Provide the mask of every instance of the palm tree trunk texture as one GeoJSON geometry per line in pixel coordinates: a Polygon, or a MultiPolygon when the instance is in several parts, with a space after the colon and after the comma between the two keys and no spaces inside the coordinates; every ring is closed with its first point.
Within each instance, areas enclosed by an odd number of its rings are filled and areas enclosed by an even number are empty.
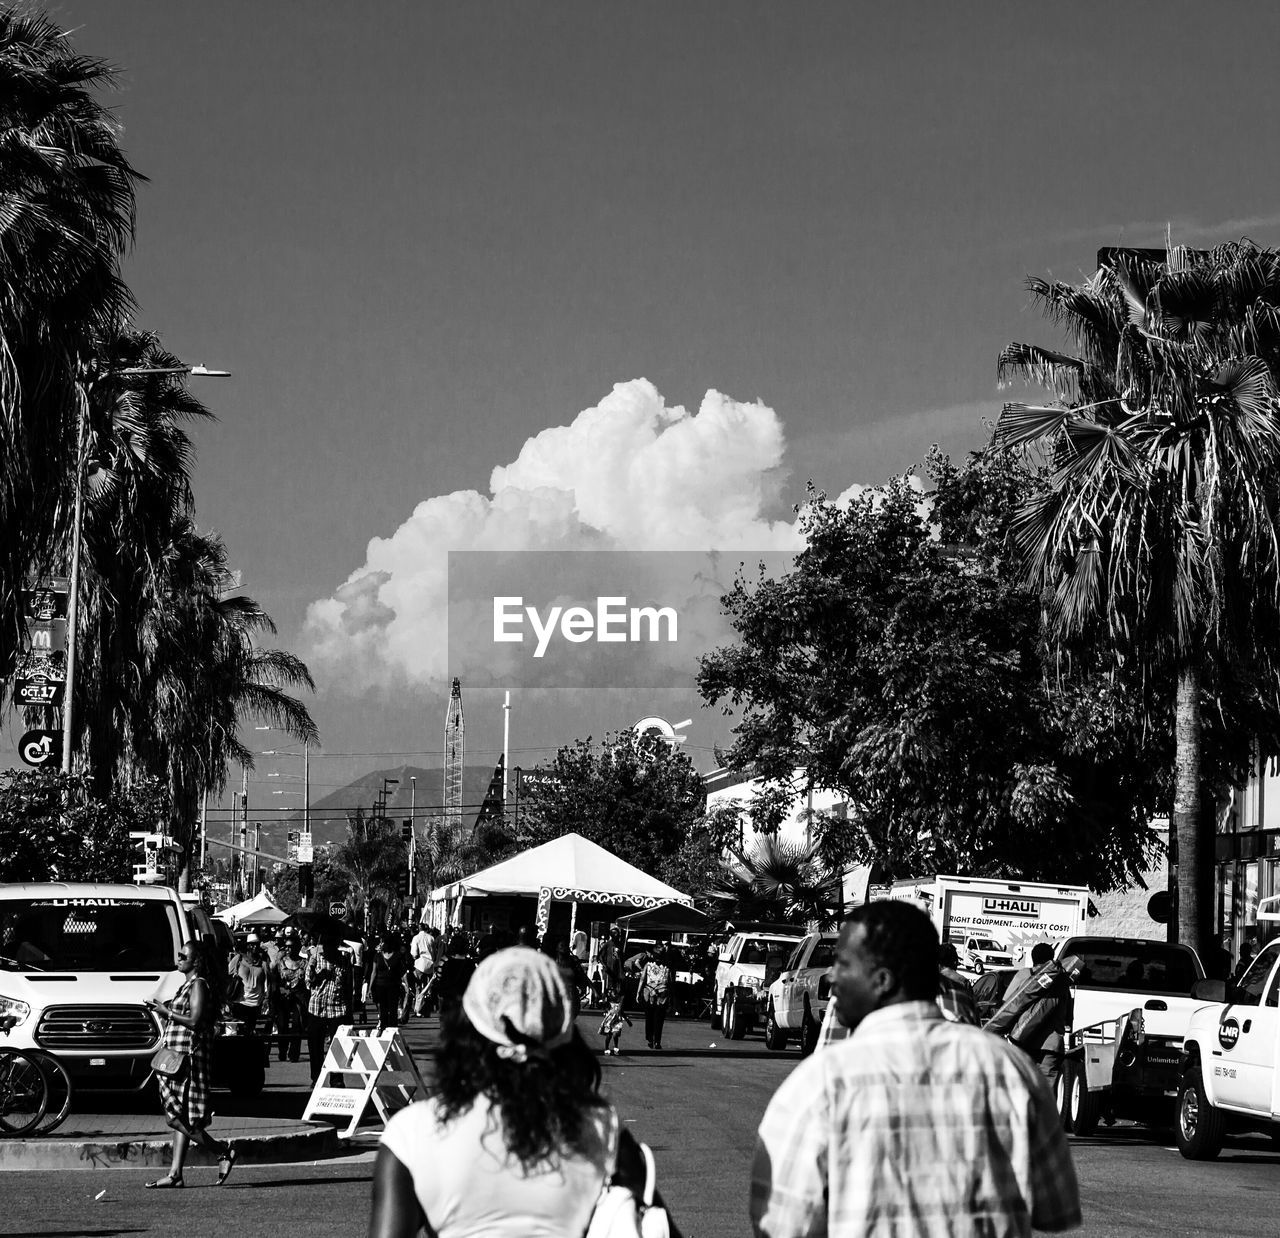
{"type": "Polygon", "coordinates": [[[1202,812],[1201,759],[1202,729],[1199,666],[1186,665],[1179,672],[1176,691],[1174,804],[1172,825],[1177,848],[1177,940],[1194,948],[1206,959],[1212,933],[1213,816],[1202,812]]]}

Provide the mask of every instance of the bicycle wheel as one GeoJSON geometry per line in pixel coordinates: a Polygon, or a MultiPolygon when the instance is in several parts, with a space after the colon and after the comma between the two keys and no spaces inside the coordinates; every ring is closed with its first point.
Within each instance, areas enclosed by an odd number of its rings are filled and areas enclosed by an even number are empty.
{"type": "Polygon", "coordinates": [[[0,1134],[13,1136],[24,1134],[36,1127],[44,1116],[48,1101],[48,1085],[45,1075],[36,1061],[21,1050],[0,1048],[0,1134]]]}
{"type": "Polygon", "coordinates": [[[36,1060],[45,1076],[48,1092],[46,1110],[40,1122],[38,1134],[46,1134],[51,1132],[64,1122],[70,1111],[72,1102],[72,1083],[67,1070],[55,1055],[45,1050],[30,1049],[23,1051],[36,1060]]]}

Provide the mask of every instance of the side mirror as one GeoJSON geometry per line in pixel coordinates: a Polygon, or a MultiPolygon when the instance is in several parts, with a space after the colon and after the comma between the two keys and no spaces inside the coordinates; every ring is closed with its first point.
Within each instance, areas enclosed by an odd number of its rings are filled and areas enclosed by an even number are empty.
{"type": "Polygon", "coordinates": [[[825,974],[819,979],[818,990],[818,996],[819,1000],[825,1000],[830,997],[832,986],[832,978],[829,974],[825,974]]]}
{"type": "Polygon", "coordinates": [[[1225,1003],[1227,999],[1227,983],[1221,979],[1206,979],[1195,980],[1191,988],[1191,997],[1196,1000],[1219,1003],[1225,1003]]]}
{"type": "Polygon", "coordinates": [[[720,963],[728,963],[732,962],[732,955],[728,952],[721,952],[718,957],[720,963]]]}

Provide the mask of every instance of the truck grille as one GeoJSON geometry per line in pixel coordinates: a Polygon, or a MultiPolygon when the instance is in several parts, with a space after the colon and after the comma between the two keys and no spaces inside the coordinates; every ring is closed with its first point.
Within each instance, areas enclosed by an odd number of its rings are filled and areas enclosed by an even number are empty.
{"type": "Polygon", "coordinates": [[[155,1023],[144,1007],[127,1005],[108,1006],[81,1005],[49,1007],[42,1015],[35,1033],[35,1040],[40,1047],[54,1052],[141,1051],[155,1047],[159,1040],[159,1033],[155,1023]]]}

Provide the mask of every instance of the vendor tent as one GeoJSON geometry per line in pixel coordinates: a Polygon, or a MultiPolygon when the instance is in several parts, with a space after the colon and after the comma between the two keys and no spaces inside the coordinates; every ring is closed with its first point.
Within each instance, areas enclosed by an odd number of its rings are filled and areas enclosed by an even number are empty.
{"type": "Polygon", "coordinates": [[[216,917],[231,925],[242,927],[249,927],[279,924],[288,918],[288,914],[275,903],[268,891],[264,888],[252,898],[218,912],[216,917]]]}
{"type": "Polygon", "coordinates": [[[705,933],[711,931],[709,917],[691,905],[680,903],[669,903],[662,906],[631,913],[618,917],[616,922],[628,933],[644,935],[655,933],[705,933]]]}
{"type": "Polygon", "coordinates": [[[539,934],[546,931],[552,901],[630,905],[641,911],[674,902],[689,903],[689,897],[630,864],[599,845],[573,832],[534,848],[463,879],[432,891],[431,902],[453,911],[467,897],[513,894],[538,897],[537,924],[539,934]]]}

